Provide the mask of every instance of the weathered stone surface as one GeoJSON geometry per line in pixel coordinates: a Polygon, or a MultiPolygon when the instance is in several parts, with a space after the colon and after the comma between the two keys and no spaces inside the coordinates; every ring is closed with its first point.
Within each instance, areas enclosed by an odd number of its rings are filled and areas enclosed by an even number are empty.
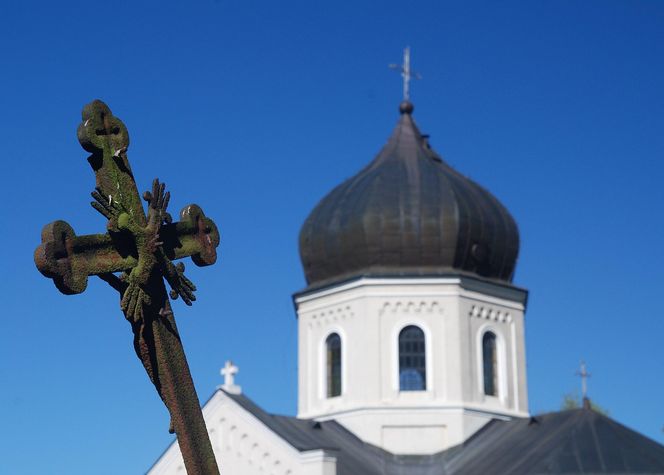
{"type": "Polygon", "coordinates": [[[174,224],[167,210],[171,195],[157,178],[153,181],[152,190],[144,193],[143,198],[148,204],[148,213],[144,211],[127,156],[129,135],[126,127],[102,101],[96,100],[84,107],[78,131],[78,139],[84,149],[92,154],[87,158],[95,173],[96,183],[91,206],[107,219],[107,233],[77,236],[71,226],[63,221],[56,221],[44,227],[41,238],[42,242],[35,251],[34,258],[39,272],[53,280],[57,288],[65,294],[81,293],[86,289],[88,276],[97,275],[120,293],[120,306],[134,333],[134,349],[171,416],[171,432],[176,432],[188,474],[219,474],[218,470],[163,279],[171,286],[170,298],[181,298],[189,306],[195,299],[196,286],[184,275],[184,263],[174,264],[173,260],[190,257],[198,267],[215,264],[220,237],[216,226],[195,203],[184,207],[180,214],[181,221],[174,224]]]}

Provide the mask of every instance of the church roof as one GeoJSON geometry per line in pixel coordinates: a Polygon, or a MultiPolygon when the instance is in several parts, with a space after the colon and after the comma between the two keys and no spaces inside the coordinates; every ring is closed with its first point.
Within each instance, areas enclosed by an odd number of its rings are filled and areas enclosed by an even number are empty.
{"type": "Polygon", "coordinates": [[[652,440],[593,410],[584,408],[547,414],[528,419],[514,419],[510,421],[493,420],[472,437],[459,447],[443,453],[448,471],[439,473],[458,473],[561,474],[583,473],[588,474],[610,474],[664,473],[664,447],[652,440]]]}
{"type": "Polygon", "coordinates": [[[309,288],[318,287],[359,276],[436,276],[449,273],[452,269],[484,277],[510,282],[514,272],[519,246],[519,237],[516,223],[505,207],[488,191],[452,168],[429,146],[427,137],[421,134],[412,117],[413,107],[410,102],[403,102],[400,108],[401,116],[387,143],[374,160],[356,175],[338,186],[320,201],[303,224],[300,234],[300,254],[309,288]]]}
{"type": "Polygon", "coordinates": [[[305,451],[322,449],[328,451],[337,458],[337,475],[454,475],[475,473],[528,474],[664,474],[664,446],[591,409],[580,409],[551,413],[531,418],[517,418],[509,421],[495,420],[488,423],[463,444],[433,455],[395,455],[362,441],[336,421],[318,421],[268,414],[244,395],[225,393],[298,451],[305,451]]]}

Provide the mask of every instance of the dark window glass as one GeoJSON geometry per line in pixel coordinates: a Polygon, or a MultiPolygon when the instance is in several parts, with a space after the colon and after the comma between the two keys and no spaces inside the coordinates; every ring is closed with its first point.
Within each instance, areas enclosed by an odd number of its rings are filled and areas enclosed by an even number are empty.
{"type": "Polygon", "coordinates": [[[426,390],[426,369],[425,346],[425,339],[424,332],[416,326],[411,325],[402,329],[399,335],[399,387],[401,391],[413,391],[426,390]]]}
{"type": "Polygon", "coordinates": [[[334,333],[327,337],[326,342],[326,387],[327,397],[333,397],[341,395],[341,340],[338,334],[334,333]]]}
{"type": "Polygon", "coordinates": [[[482,342],[483,352],[483,364],[484,386],[484,392],[486,395],[495,396],[497,395],[497,360],[496,335],[490,331],[484,334],[482,342]]]}

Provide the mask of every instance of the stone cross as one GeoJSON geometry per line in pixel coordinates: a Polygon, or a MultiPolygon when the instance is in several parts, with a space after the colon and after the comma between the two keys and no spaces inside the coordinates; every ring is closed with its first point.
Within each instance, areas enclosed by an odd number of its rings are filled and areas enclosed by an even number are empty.
{"type": "Polygon", "coordinates": [[[225,364],[225,366],[219,371],[224,378],[224,384],[220,387],[231,393],[237,394],[241,393],[241,388],[235,384],[234,377],[239,371],[239,368],[232,363],[229,359],[225,364]]]}
{"type": "Polygon", "coordinates": [[[194,301],[196,287],[184,274],[184,263],[173,264],[173,260],[190,257],[197,266],[212,265],[216,260],[219,234],[216,226],[197,205],[188,205],[181,210],[179,222],[174,223],[167,209],[170,198],[164,184],[155,179],[151,190],[142,196],[149,206],[145,213],[127,157],[129,138],[127,128],[102,101],[97,100],[84,107],[78,131],[79,142],[90,155],[88,161],[95,172],[96,184],[91,205],[107,220],[107,233],[77,236],[71,226],[63,221],[56,221],[43,228],[40,245],[33,256],[40,272],[53,280],[57,288],[64,294],[76,294],[85,291],[89,275],[97,275],[120,293],[120,306],[134,333],[134,349],[170,414],[170,431],[175,432],[188,475],[210,475],[219,473],[164,282],[169,282],[171,299],[181,298],[188,306],[194,301]]]}
{"type": "Polygon", "coordinates": [[[392,69],[400,71],[401,75],[403,79],[403,101],[409,101],[409,87],[411,79],[421,79],[421,74],[411,71],[410,64],[410,47],[405,47],[403,55],[403,65],[391,64],[388,66],[392,69]]]}

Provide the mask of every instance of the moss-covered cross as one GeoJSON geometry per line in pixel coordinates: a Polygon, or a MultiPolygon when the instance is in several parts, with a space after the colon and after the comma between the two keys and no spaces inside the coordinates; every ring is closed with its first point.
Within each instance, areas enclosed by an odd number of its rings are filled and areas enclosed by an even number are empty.
{"type": "Polygon", "coordinates": [[[102,101],[97,100],[84,107],[77,137],[83,148],[92,154],[87,158],[97,177],[91,205],[107,219],[107,230],[105,234],[77,236],[71,226],[63,221],[56,221],[43,228],[41,245],[35,250],[35,263],[42,274],[53,279],[57,289],[66,294],[76,294],[85,291],[89,275],[97,275],[121,293],[120,306],[134,333],[134,348],[171,416],[170,431],[176,433],[188,474],[219,474],[164,282],[165,278],[171,288],[170,298],[180,297],[189,306],[195,299],[195,286],[184,274],[184,265],[172,261],[189,256],[199,267],[215,263],[219,236],[216,226],[196,204],[182,208],[179,222],[173,223],[167,209],[170,197],[163,184],[155,178],[151,191],[144,193],[143,198],[149,205],[146,216],[127,157],[129,138],[127,129],[102,101]]]}

